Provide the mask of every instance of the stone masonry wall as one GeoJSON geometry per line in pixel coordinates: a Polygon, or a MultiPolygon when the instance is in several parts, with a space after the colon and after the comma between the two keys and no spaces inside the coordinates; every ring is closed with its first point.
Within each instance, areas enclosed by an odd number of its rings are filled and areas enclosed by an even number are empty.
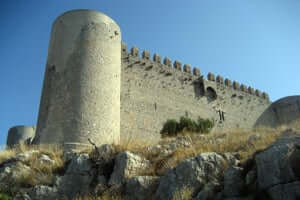
{"type": "Polygon", "coordinates": [[[252,128],[261,114],[263,113],[270,104],[268,95],[252,88],[229,80],[225,80],[220,76],[215,77],[212,73],[208,73],[208,80],[204,79],[200,74],[200,70],[195,69],[191,72],[191,67],[187,65],[182,66],[180,62],[174,61],[173,68],[170,59],[165,58],[163,61],[157,53],[151,59],[149,51],[143,51],[141,59],[139,56],[139,48],[133,47],[129,53],[126,44],[122,43],[122,50],[121,89],[121,139],[143,139],[147,140],[151,139],[158,140],[160,136],[159,133],[167,119],[178,119],[182,116],[188,116],[194,119],[198,117],[214,119],[216,123],[215,129],[248,128],[252,128]],[[224,121],[219,114],[223,112],[224,116],[224,121]]]}

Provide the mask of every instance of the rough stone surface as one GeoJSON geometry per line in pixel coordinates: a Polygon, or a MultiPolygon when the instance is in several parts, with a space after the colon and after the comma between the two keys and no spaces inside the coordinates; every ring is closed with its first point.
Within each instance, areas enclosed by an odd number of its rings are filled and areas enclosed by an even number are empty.
{"type": "Polygon", "coordinates": [[[212,182],[213,183],[210,183],[206,184],[202,190],[197,194],[196,198],[192,199],[195,200],[208,200],[213,199],[217,196],[216,194],[221,190],[222,186],[220,184],[212,182]]]}
{"type": "Polygon", "coordinates": [[[126,151],[117,155],[116,159],[115,160],[115,164],[114,169],[109,181],[109,185],[114,185],[123,183],[129,178],[133,176],[137,176],[150,171],[148,171],[151,167],[151,165],[150,161],[146,160],[146,159],[127,151],[126,151]]]}
{"type": "Polygon", "coordinates": [[[224,193],[225,197],[239,197],[245,189],[245,184],[243,174],[243,169],[239,167],[235,167],[233,166],[226,170],[224,174],[224,193]]]}
{"type": "Polygon", "coordinates": [[[58,197],[58,192],[57,188],[53,187],[46,186],[42,185],[40,185],[32,188],[32,189],[28,194],[32,200],[42,200],[40,199],[46,200],[50,200],[57,199],[58,197]]]}
{"type": "Polygon", "coordinates": [[[159,182],[159,177],[145,176],[138,176],[131,178],[127,181],[126,186],[126,200],[148,200],[154,194],[159,182]]]}
{"type": "Polygon", "coordinates": [[[111,19],[105,15],[97,11],[87,10],[73,10],[65,13],[56,19],[53,25],[49,49],[42,95],[41,99],[35,143],[58,144],[63,144],[67,148],[89,145],[88,138],[92,139],[98,145],[102,144],[119,143],[120,137],[120,101],[121,57],[121,32],[119,26],[111,19]]]}
{"type": "Polygon", "coordinates": [[[223,156],[219,154],[215,153],[203,153],[193,158],[185,160],[168,173],[167,175],[161,178],[160,183],[155,195],[156,199],[167,200],[174,199],[178,192],[183,190],[185,186],[189,186],[193,191],[200,191],[203,185],[207,184],[211,182],[218,182],[218,180],[221,176],[222,170],[226,162],[232,162],[236,158],[232,155],[230,160],[225,160],[223,156]]]}
{"type": "Polygon", "coordinates": [[[11,128],[10,128],[8,132],[7,141],[7,146],[9,147],[13,147],[13,146],[21,143],[30,144],[35,136],[36,128],[37,127],[31,126],[15,126],[11,128]]]}
{"type": "Polygon", "coordinates": [[[78,194],[86,194],[90,192],[89,187],[92,182],[93,178],[96,173],[92,168],[92,164],[87,154],[81,154],[74,156],[69,165],[65,174],[61,179],[58,184],[58,189],[59,187],[58,193],[62,195],[64,195],[71,198],[78,194]]]}
{"type": "Polygon", "coordinates": [[[164,60],[165,65],[152,61],[144,65],[144,59],[138,57],[134,57],[126,53],[122,53],[121,90],[121,140],[133,140],[146,141],[151,140],[158,141],[160,137],[159,133],[167,119],[174,119],[178,120],[187,113],[190,118],[197,120],[200,112],[202,118],[212,119],[216,122],[215,129],[220,130],[236,128],[252,128],[261,114],[263,113],[270,104],[270,102],[260,97],[234,89],[230,86],[223,84],[219,84],[214,81],[209,81],[204,78],[200,79],[198,71],[195,71],[194,75],[177,70],[170,67],[171,63],[169,59],[164,60]],[[216,92],[217,98],[213,100],[208,97],[207,92],[207,88],[211,88],[216,92]],[[225,113],[225,121],[220,122],[219,109],[225,113]],[[147,70],[149,66],[153,67],[149,70],[147,70]]]}
{"type": "Polygon", "coordinates": [[[272,103],[262,114],[258,119],[256,123],[256,126],[277,126],[290,123],[292,122],[300,119],[300,97],[299,95],[297,96],[290,96],[282,98],[272,103]]]}
{"type": "Polygon", "coordinates": [[[293,157],[295,151],[299,153],[300,145],[300,136],[292,136],[290,137],[283,137],[274,143],[268,148],[262,152],[258,153],[255,158],[256,163],[257,167],[257,177],[258,185],[259,189],[268,192],[269,195],[276,197],[277,195],[276,199],[295,199],[299,198],[299,188],[295,187],[299,185],[300,177],[298,177],[297,172],[299,170],[299,166],[295,169],[294,164],[299,162],[298,158],[293,157]],[[289,192],[289,196],[285,196],[282,192],[289,192]]]}

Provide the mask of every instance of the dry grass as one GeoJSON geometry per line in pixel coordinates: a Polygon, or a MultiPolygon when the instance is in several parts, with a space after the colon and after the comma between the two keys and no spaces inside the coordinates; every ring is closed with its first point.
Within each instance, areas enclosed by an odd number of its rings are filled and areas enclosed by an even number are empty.
{"type": "Polygon", "coordinates": [[[174,198],[174,200],[192,200],[192,196],[195,191],[190,187],[186,186],[184,186],[181,190],[177,190],[175,193],[174,198]]]}
{"type": "MultiPolygon", "coordinates": [[[[64,167],[64,163],[62,159],[63,151],[62,149],[56,146],[50,145],[29,146],[21,144],[14,148],[6,150],[0,153],[0,164],[11,159],[15,158],[18,154],[27,152],[31,151],[35,151],[29,158],[29,159],[22,162],[31,169],[35,173],[25,173],[18,177],[17,183],[14,184],[25,186],[34,186],[40,184],[48,185],[52,185],[54,180],[55,174],[60,173],[64,167]],[[54,162],[50,164],[46,162],[41,162],[39,159],[43,154],[48,156],[54,162]]],[[[20,170],[22,167],[20,165],[20,170]]]]}
{"type": "MultiPolygon", "coordinates": [[[[236,130],[213,132],[200,137],[194,134],[186,132],[181,133],[181,135],[189,136],[192,144],[189,148],[179,148],[171,155],[162,159],[158,157],[151,152],[145,151],[148,147],[157,144],[156,140],[140,141],[133,137],[123,141],[119,144],[115,145],[117,153],[120,152],[129,151],[145,157],[151,161],[153,165],[153,170],[149,170],[150,174],[146,175],[164,175],[164,170],[161,174],[160,169],[165,167],[170,168],[174,167],[184,160],[188,158],[194,157],[201,153],[210,152],[224,153],[229,152],[238,152],[241,156],[242,162],[249,160],[257,152],[263,150],[272,144],[286,129],[291,128],[296,131],[300,131],[300,120],[291,124],[274,128],[270,128],[262,127],[251,130],[234,129],[236,130]],[[250,143],[249,140],[251,136],[254,138],[250,143]]],[[[62,159],[63,153],[62,148],[55,146],[28,146],[21,144],[15,148],[6,150],[0,153],[0,164],[16,156],[17,154],[32,150],[38,150],[38,153],[33,154],[29,160],[24,163],[35,172],[33,175],[25,174],[18,179],[19,184],[34,186],[32,185],[42,184],[51,185],[53,182],[54,174],[60,173],[64,168],[64,164],[62,159]],[[43,154],[48,155],[54,162],[53,166],[47,163],[41,163],[38,158],[43,154]]],[[[118,200],[125,199],[120,195],[113,195],[109,193],[106,193],[101,196],[96,197],[92,196],[77,197],[76,200],[118,200]]],[[[180,199],[191,199],[192,192],[188,187],[183,190],[178,192],[180,199]]],[[[86,148],[80,152],[91,153],[93,149],[91,148],[86,148]]],[[[162,140],[159,144],[167,144],[170,140],[167,138],[162,140]]],[[[226,162],[224,164],[224,171],[227,167],[226,162]]]]}

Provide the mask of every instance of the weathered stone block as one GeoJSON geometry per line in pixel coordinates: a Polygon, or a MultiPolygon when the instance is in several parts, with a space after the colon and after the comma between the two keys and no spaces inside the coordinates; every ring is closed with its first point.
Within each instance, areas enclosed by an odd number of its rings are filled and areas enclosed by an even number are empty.
{"type": "Polygon", "coordinates": [[[256,89],[255,91],[255,95],[259,97],[263,96],[262,95],[260,90],[256,89]]]}
{"type": "Polygon", "coordinates": [[[247,92],[247,86],[243,84],[241,84],[240,89],[241,91],[246,92],[247,92]]]}
{"type": "Polygon", "coordinates": [[[156,52],[153,56],[153,61],[159,63],[161,63],[161,56],[158,54],[156,52]]]}
{"type": "Polygon", "coordinates": [[[250,94],[254,94],[255,92],[253,88],[249,86],[248,89],[248,93],[250,94]]]}
{"type": "Polygon", "coordinates": [[[222,84],[224,84],[224,80],[222,76],[218,75],[216,78],[216,82],[222,84]]]}
{"type": "Polygon", "coordinates": [[[185,64],[183,68],[184,70],[184,72],[191,73],[191,66],[189,64],[185,64]]]}
{"type": "Polygon", "coordinates": [[[148,60],[150,59],[150,52],[146,50],[144,50],[142,54],[142,58],[148,60]]]}
{"type": "Polygon", "coordinates": [[[263,98],[268,100],[269,99],[269,95],[265,92],[263,92],[262,95],[263,98]]]}
{"type": "Polygon", "coordinates": [[[128,53],[128,51],[127,44],[123,42],[121,44],[122,53],[128,53]]]}
{"type": "Polygon", "coordinates": [[[231,87],[232,85],[232,81],[226,78],[225,81],[225,85],[231,87]]]}
{"type": "Polygon", "coordinates": [[[193,70],[193,75],[198,76],[200,76],[201,72],[200,74],[200,69],[196,67],[194,67],[193,70]]]}
{"type": "Polygon", "coordinates": [[[207,76],[208,80],[213,81],[215,81],[215,75],[213,73],[209,72],[207,76]]]}
{"type": "Polygon", "coordinates": [[[166,57],[165,56],[163,63],[163,64],[168,66],[171,67],[172,67],[172,64],[170,63],[172,63],[170,59],[166,57]]]}
{"type": "Polygon", "coordinates": [[[235,90],[239,90],[240,88],[240,84],[238,82],[234,81],[233,83],[233,87],[235,90]]]}
{"type": "Polygon", "coordinates": [[[138,57],[139,51],[139,49],[138,48],[134,46],[134,47],[131,48],[131,55],[133,56],[138,57]]]}
{"type": "Polygon", "coordinates": [[[174,69],[182,71],[180,70],[182,70],[182,66],[181,62],[177,61],[175,61],[173,65],[174,67],[174,69]]]}

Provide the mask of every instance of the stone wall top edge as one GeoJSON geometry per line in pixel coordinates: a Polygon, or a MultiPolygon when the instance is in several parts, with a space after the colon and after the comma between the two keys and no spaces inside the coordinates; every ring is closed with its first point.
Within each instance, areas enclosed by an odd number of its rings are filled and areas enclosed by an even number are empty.
{"type": "Polygon", "coordinates": [[[100,16],[105,18],[107,19],[113,23],[117,25],[119,26],[117,27],[120,27],[112,18],[107,15],[106,14],[94,9],[72,9],[74,10],[70,10],[63,13],[57,17],[54,21],[52,25],[53,28],[57,22],[62,19],[66,16],[70,14],[78,13],[82,12],[91,13],[89,14],[95,13],[93,14],[100,15],[100,16]]]}
{"type": "Polygon", "coordinates": [[[251,86],[248,86],[244,84],[240,84],[239,82],[226,78],[225,79],[220,75],[215,76],[212,72],[207,73],[207,78],[206,80],[204,76],[201,76],[200,70],[197,66],[192,68],[189,64],[183,64],[179,61],[174,59],[173,63],[169,57],[164,57],[164,61],[158,53],[154,53],[151,57],[151,53],[147,50],[143,50],[141,53],[139,48],[135,46],[132,46],[129,51],[126,43],[122,42],[122,53],[127,55],[129,57],[133,57],[138,58],[140,62],[144,61],[148,61],[154,63],[167,66],[174,71],[179,72],[180,72],[184,75],[190,74],[197,77],[201,78],[207,81],[214,82],[217,84],[223,85],[226,87],[252,95],[265,99],[269,101],[269,95],[265,92],[261,92],[260,90],[252,88],[251,86]],[[166,59],[170,60],[171,64],[169,65],[165,64],[165,59],[166,59]],[[236,83],[238,84],[238,88],[235,88],[234,85],[236,83]],[[196,71],[191,69],[197,69],[198,71],[197,73],[196,71]]]}

